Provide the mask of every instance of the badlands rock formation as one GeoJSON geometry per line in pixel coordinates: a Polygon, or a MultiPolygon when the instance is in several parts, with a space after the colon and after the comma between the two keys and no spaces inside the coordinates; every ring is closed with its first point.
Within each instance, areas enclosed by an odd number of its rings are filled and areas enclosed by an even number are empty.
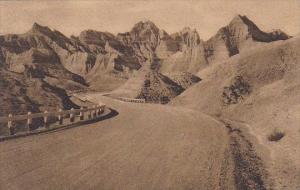
{"type": "Polygon", "coordinates": [[[268,33],[263,32],[251,21],[247,17],[238,15],[226,26],[220,29],[217,34],[207,41],[203,41],[196,30],[187,27],[175,34],[169,34],[150,21],[142,21],[138,23],[128,32],[115,35],[110,33],[91,30],[85,30],[78,36],[67,37],[58,31],[35,23],[27,33],[17,35],[13,34],[0,36],[0,63],[2,71],[18,73],[15,77],[23,75],[26,79],[33,80],[37,79],[54,87],[69,90],[95,90],[108,91],[115,90],[111,93],[116,96],[122,96],[134,98],[144,98],[148,101],[153,102],[168,101],[181,93],[187,88],[200,80],[195,74],[213,63],[216,63],[261,44],[279,40],[287,40],[289,36],[279,31],[268,33]]]}
{"type": "Polygon", "coordinates": [[[62,63],[62,54],[73,51],[70,40],[57,31],[52,31],[47,27],[43,27],[35,23],[31,30],[24,34],[18,35],[8,35],[0,36],[0,55],[1,107],[0,116],[7,115],[8,113],[17,114],[24,114],[28,111],[35,112],[39,112],[45,110],[56,110],[60,108],[70,109],[77,106],[71,102],[64,89],[74,90],[88,88],[83,77],[73,73],[66,69],[62,63]]]}
{"type": "Polygon", "coordinates": [[[246,16],[236,15],[227,26],[223,27],[212,37],[206,41],[201,40],[197,31],[189,28],[184,28],[181,32],[170,35],[178,43],[179,50],[171,56],[164,60],[162,66],[161,72],[182,71],[187,71],[192,73],[196,73],[208,65],[218,62],[223,61],[228,58],[239,53],[241,51],[253,48],[258,44],[281,40],[285,40],[290,37],[282,31],[278,30],[268,33],[262,31],[250,20],[246,16]]]}
{"type": "Polygon", "coordinates": [[[168,57],[164,58],[163,62],[162,60],[161,72],[165,73],[168,72],[184,72],[182,71],[194,73],[207,65],[207,61],[205,55],[204,42],[200,38],[199,34],[198,33],[195,29],[193,30],[187,27],[178,33],[173,34],[171,35],[172,39],[176,42],[178,49],[174,54],[168,57]]]}
{"type": "Polygon", "coordinates": [[[226,26],[221,28],[217,33],[217,34],[208,40],[205,45],[206,47],[206,57],[210,62],[222,60],[237,54],[244,49],[248,49],[252,47],[256,44],[260,42],[270,42],[280,40],[285,40],[289,38],[289,36],[280,30],[276,30],[272,32],[268,33],[262,31],[250,20],[245,16],[238,15],[226,26]]]}
{"type": "MultiPolygon", "coordinates": [[[[118,35],[119,39],[129,46],[131,46],[139,57],[143,57],[142,67],[139,71],[139,73],[133,76],[123,85],[111,93],[115,96],[122,96],[134,98],[145,98],[147,102],[168,102],[172,98],[183,92],[186,87],[183,87],[160,72],[163,59],[167,58],[179,50],[180,46],[173,38],[164,31],[157,28],[155,24],[150,21],[144,21],[136,24],[130,32],[118,35]]],[[[200,80],[191,80],[188,84],[192,85],[200,80]]],[[[194,78],[198,78],[195,75],[194,78]]],[[[182,78],[183,80],[188,78],[182,78]]]]}
{"type": "Polygon", "coordinates": [[[59,32],[50,30],[48,27],[43,27],[35,23],[30,31],[24,34],[18,35],[8,35],[0,36],[1,58],[1,64],[3,68],[9,71],[28,74],[28,76],[35,78],[39,78],[50,77],[63,79],[70,80],[75,82],[79,85],[86,85],[84,78],[69,71],[65,65],[65,61],[64,57],[67,57],[72,51],[76,51],[70,40],[59,32]]]}

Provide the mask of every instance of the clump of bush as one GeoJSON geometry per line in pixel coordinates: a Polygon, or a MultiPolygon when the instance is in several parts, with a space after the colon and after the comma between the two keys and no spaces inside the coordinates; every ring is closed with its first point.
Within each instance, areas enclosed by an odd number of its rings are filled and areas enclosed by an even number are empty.
{"type": "Polygon", "coordinates": [[[268,135],[268,140],[271,141],[278,141],[282,139],[285,135],[285,132],[279,129],[275,129],[271,132],[272,133],[268,135]]]}
{"type": "Polygon", "coordinates": [[[249,84],[244,80],[242,76],[236,76],[233,80],[230,86],[224,87],[223,93],[222,94],[223,102],[226,104],[235,104],[239,102],[239,101],[243,99],[243,96],[250,94],[251,90],[251,88],[249,84]]]}

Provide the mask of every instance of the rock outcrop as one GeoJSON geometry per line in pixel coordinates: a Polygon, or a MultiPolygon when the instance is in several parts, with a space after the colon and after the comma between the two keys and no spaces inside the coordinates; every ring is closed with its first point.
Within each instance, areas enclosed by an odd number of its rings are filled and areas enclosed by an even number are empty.
{"type": "Polygon", "coordinates": [[[178,51],[168,57],[163,59],[161,68],[161,72],[165,73],[172,72],[181,72],[183,71],[188,72],[195,73],[207,65],[207,63],[205,55],[204,43],[200,38],[200,37],[198,33],[194,28],[193,30],[189,28],[184,28],[181,32],[177,33],[171,35],[173,40],[177,43],[178,49],[178,51]]]}
{"type": "Polygon", "coordinates": [[[171,35],[178,46],[178,51],[168,56],[163,57],[163,61],[161,70],[162,72],[185,71],[196,73],[210,64],[217,62],[223,62],[230,57],[237,54],[241,51],[246,51],[252,47],[254,47],[258,44],[263,43],[267,43],[280,40],[286,40],[291,37],[279,30],[274,30],[273,32],[267,33],[262,31],[249,19],[245,16],[237,15],[227,26],[223,27],[211,38],[207,41],[201,40],[196,30],[192,30],[189,28],[185,28],[180,32],[171,35]]]}
{"type": "Polygon", "coordinates": [[[81,85],[86,85],[84,78],[71,72],[67,69],[65,67],[62,60],[63,55],[66,54],[67,55],[76,50],[74,46],[72,46],[70,40],[60,33],[56,31],[53,31],[46,27],[41,26],[35,23],[30,31],[24,34],[18,35],[8,35],[0,36],[0,43],[2,58],[2,62],[3,68],[7,69],[7,70],[19,73],[24,73],[28,76],[42,78],[46,76],[71,80],[80,84],[81,85]],[[39,77],[35,74],[33,73],[39,73],[39,77]]]}
{"type": "Polygon", "coordinates": [[[279,30],[268,33],[261,31],[250,19],[245,16],[237,15],[232,20],[227,26],[223,27],[218,31],[216,35],[209,39],[205,44],[206,57],[210,62],[223,60],[227,58],[237,54],[244,49],[246,49],[252,46],[256,43],[262,42],[266,43],[279,40],[286,40],[291,37],[279,30]]]}
{"type": "Polygon", "coordinates": [[[173,98],[180,94],[180,93],[184,91],[184,89],[179,85],[166,76],[156,72],[149,72],[145,77],[144,83],[139,94],[138,94],[137,98],[141,98],[146,100],[146,102],[159,103],[163,103],[163,104],[167,103],[173,98]]]}

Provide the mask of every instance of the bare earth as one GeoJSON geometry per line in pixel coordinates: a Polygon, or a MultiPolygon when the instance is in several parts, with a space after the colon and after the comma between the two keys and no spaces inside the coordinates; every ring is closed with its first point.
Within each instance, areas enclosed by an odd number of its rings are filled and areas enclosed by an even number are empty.
{"type": "MultiPolygon", "coordinates": [[[[0,189],[39,189],[154,189],[224,189],[234,189],[231,176],[227,174],[230,168],[224,174],[224,156],[229,153],[223,154],[227,150],[229,140],[226,128],[220,123],[198,112],[183,108],[176,108],[168,106],[145,104],[124,103],[104,97],[100,100],[119,112],[115,117],[91,124],[66,130],[7,141],[0,143],[0,189]]],[[[100,98],[94,98],[97,102],[100,98]]],[[[226,167],[230,167],[227,162],[226,167]]]]}

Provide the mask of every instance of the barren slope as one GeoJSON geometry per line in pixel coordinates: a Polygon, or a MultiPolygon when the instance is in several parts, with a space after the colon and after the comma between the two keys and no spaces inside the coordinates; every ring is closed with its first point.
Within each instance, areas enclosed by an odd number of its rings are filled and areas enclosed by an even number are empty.
{"type": "Polygon", "coordinates": [[[300,100],[300,80],[299,76],[300,68],[300,36],[285,41],[275,42],[258,46],[250,51],[244,52],[214,66],[201,71],[199,75],[203,80],[183,93],[174,100],[173,104],[200,110],[218,117],[245,122],[247,127],[257,137],[258,143],[268,148],[269,152],[265,152],[270,172],[275,182],[276,189],[295,189],[299,188],[300,174],[300,152],[298,148],[300,145],[300,120],[299,116],[300,100]],[[285,136],[280,141],[269,141],[268,137],[276,131],[283,132],[285,136]]]}

